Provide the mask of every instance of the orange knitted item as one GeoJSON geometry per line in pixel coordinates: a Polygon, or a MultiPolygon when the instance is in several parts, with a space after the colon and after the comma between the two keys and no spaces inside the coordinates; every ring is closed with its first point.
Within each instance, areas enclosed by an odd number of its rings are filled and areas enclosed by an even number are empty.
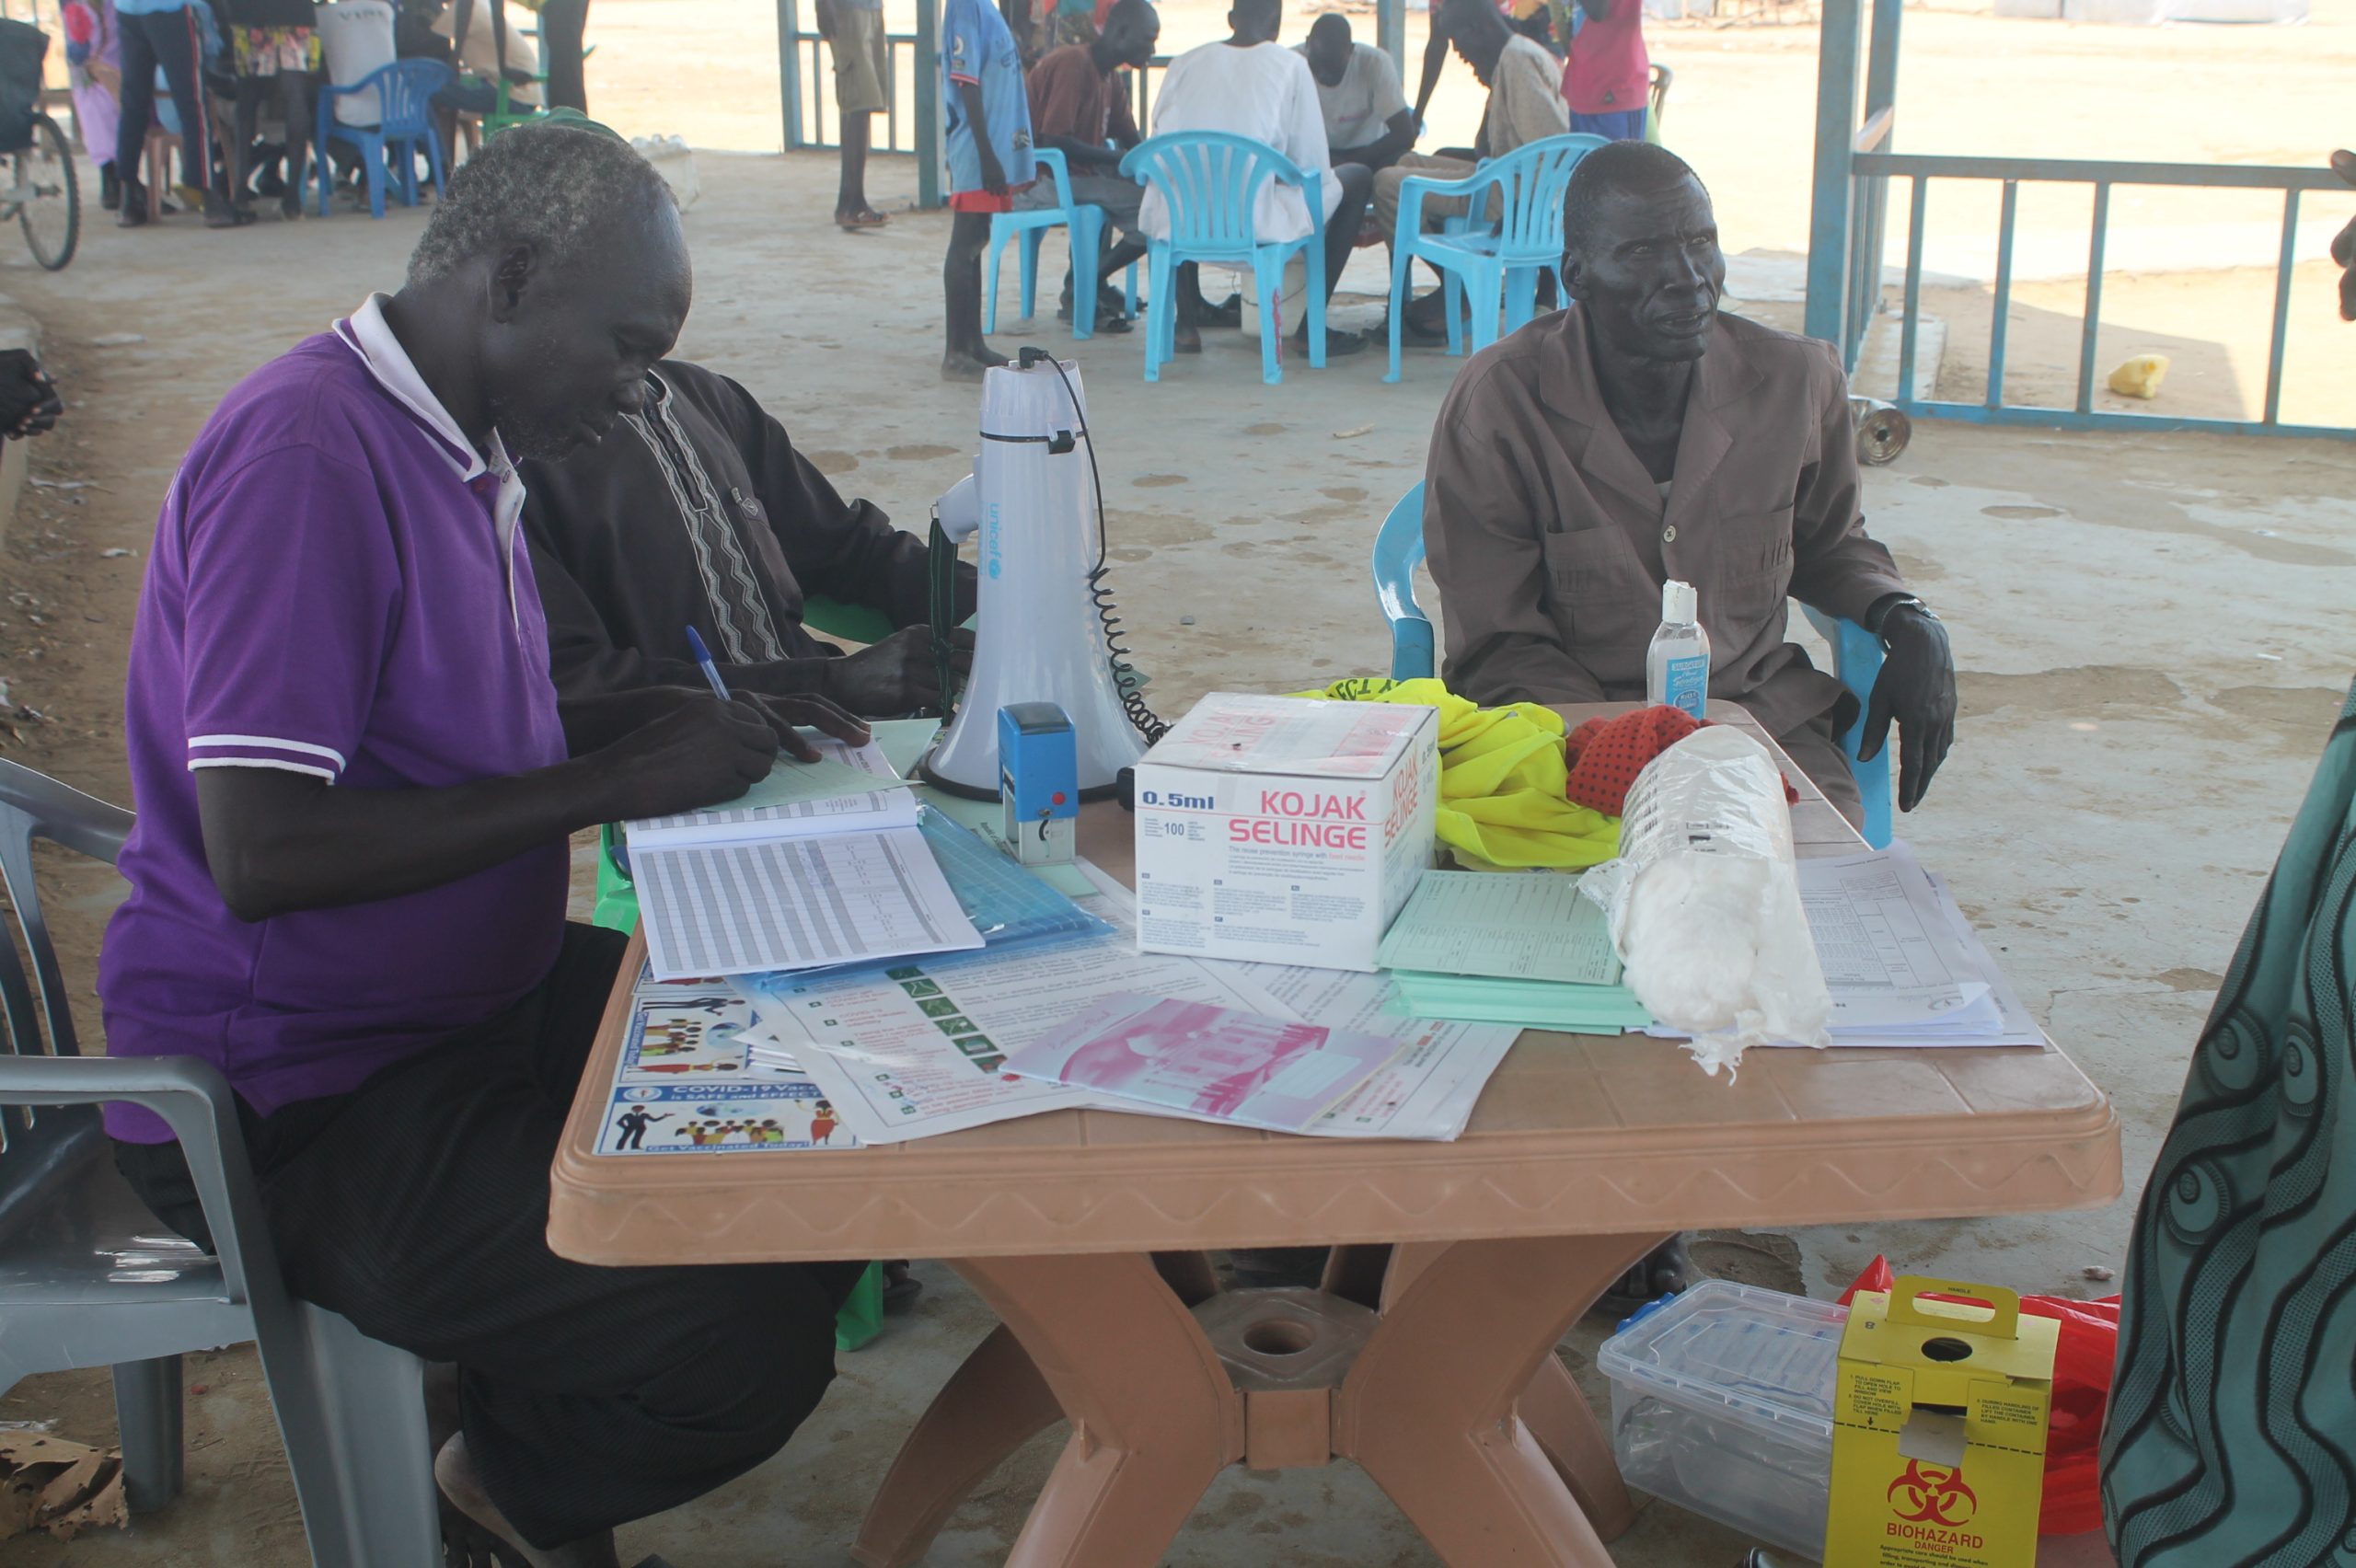
{"type": "MultiPolygon", "coordinates": [[[[1656,705],[1611,719],[1589,719],[1569,733],[1565,744],[1568,767],[1565,794],[1572,802],[1616,817],[1623,813],[1625,794],[1642,769],[1664,750],[1707,724],[1679,709],[1656,705]]],[[[1784,782],[1787,801],[1796,802],[1800,795],[1787,778],[1784,782]]]]}
{"type": "Polygon", "coordinates": [[[1609,815],[1619,816],[1623,811],[1625,794],[1642,768],[1662,751],[1703,726],[1683,709],[1657,705],[1611,719],[1589,719],[1568,735],[1565,744],[1569,769],[1565,793],[1569,801],[1609,815]]]}

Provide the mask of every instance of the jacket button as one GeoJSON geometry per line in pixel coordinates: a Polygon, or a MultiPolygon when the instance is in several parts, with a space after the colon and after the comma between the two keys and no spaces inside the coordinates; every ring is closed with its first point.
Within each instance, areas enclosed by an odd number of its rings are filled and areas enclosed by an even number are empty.
{"type": "Polygon", "coordinates": [[[1664,543],[1673,543],[1677,536],[1677,529],[1673,525],[1664,528],[1662,538],[1664,543]]]}

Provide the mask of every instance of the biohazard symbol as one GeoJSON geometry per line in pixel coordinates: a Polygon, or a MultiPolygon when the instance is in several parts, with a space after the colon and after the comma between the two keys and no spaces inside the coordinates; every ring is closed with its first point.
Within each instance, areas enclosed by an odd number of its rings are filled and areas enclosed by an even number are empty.
{"type": "Polygon", "coordinates": [[[1888,1497],[1897,1519],[1953,1529],[1969,1523],[1977,1512],[1977,1496],[1964,1481],[1959,1468],[1951,1470],[1911,1460],[1906,1470],[1888,1487],[1888,1497]]]}

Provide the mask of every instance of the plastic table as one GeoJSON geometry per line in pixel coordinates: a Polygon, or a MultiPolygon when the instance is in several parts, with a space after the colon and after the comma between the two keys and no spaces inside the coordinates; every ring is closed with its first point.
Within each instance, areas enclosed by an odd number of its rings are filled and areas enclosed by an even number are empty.
{"type": "MultiPolygon", "coordinates": [[[[1311,1467],[1346,1457],[1365,1468],[1449,1564],[1610,1566],[1604,1544],[1634,1517],[1605,1435],[1553,1347],[1618,1275],[1668,1235],[1682,1230],[1967,1216],[2101,1206],[2121,1192],[2119,1123],[2102,1093],[2058,1050],[1754,1051],[1733,1084],[1705,1078],[1681,1050],[1648,1040],[1525,1033],[1506,1058],[1456,1143],[1317,1140],[1100,1111],[1055,1113],[900,1146],[752,1159],[597,1158],[591,1151],[629,1011],[628,984],[618,986],[552,1170],[549,1242],[562,1255],[606,1265],[925,1256],[949,1260],[1000,1318],[909,1435],[870,1509],[854,1554],[873,1568],[915,1562],[965,1493],[1028,1437],[1063,1419],[1071,1435],[1008,1561],[1022,1568],[1153,1568],[1221,1469],[1311,1467]],[[1331,1246],[1323,1290],[1220,1294],[1202,1248],[1331,1246]]],[[[1124,876],[1131,861],[1127,817],[1114,805],[1083,812],[1081,852],[1124,876]]],[[[1862,841],[1819,797],[1794,808],[1801,854],[1851,853],[1862,841]]],[[[1716,716],[1762,735],[1738,709],[1716,716]]]]}

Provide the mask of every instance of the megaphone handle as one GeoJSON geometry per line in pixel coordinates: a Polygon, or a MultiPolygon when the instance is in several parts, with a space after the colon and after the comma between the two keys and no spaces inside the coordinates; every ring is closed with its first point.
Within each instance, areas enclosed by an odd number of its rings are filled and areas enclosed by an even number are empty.
{"type": "Polygon", "coordinates": [[[956,628],[956,571],[959,551],[937,517],[932,523],[928,548],[930,628],[940,695],[938,715],[944,724],[953,716],[956,693],[953,633],[956,628]]]}

